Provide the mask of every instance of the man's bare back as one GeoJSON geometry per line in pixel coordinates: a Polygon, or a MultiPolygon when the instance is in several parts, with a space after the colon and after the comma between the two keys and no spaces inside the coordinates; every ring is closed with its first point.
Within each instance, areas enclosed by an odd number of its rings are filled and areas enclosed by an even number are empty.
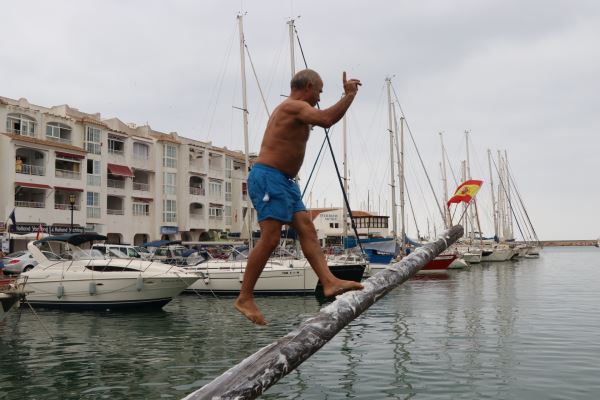
{"type": "Polygon", "coordinates": [[[305,88],[292,90],[291,95],[273,111],[266,128],[257,162],[273,167],[292,177],[297,175],[303,162],[306,146],[310,131],[310,124],[328,128],[340,120],[352,102],[357,92],[360,81],[355,79],[346,80],[346,75],[344,71],[343,80],[345,96],[333,106],[324,110],[319,110],[314,108],[320,98],[323,86],[323,81],[319,77],[315,83],[309,83],[305,88]]]}

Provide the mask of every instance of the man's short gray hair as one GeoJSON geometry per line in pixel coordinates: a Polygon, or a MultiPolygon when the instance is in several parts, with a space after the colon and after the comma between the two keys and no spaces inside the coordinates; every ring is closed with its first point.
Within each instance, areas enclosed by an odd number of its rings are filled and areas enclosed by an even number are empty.
{"type": "Polygon", "coordinates": [[[303,89],[310,83],[316,86],[316,83],[321,81],[321,78],[317,72],[313,70],[309,69],[305,69],[300,71],[295,74],[291,81],[291,90],[298,89],[303,89]]]}

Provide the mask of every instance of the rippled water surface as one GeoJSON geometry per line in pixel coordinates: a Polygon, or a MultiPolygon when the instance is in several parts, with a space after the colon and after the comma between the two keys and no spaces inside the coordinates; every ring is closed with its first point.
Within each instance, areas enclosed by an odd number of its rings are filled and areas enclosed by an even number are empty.
{"type": "MultiPolygon", "coordinates": [[[[266,392],[264,399],[441,399],[600,399],[600,250],[593,248],[546,248],[540,259],[474,266],[469,270],[452,272],[444,279],[418,280],[407,282],[384,297],[302,365],[266,392]]],[[[233,310],[231,297],[219,299],[186,295],[176,299],[161,311],[148,313],[72,313],[38,310],[38,318],[26,309],[12,314],[0,325],[0,399],[180,399],[255,351],[282,336],[322,307],[314,297],[259,298],[259,303],[271,323],[268,327],[256,327],[245,321],[233,310]]]]}

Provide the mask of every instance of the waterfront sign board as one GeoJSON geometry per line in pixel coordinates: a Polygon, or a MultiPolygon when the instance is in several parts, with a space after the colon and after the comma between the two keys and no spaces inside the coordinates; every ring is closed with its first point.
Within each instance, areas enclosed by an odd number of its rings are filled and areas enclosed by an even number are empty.
{"type": "MultiPolygon", "coordinates": [[[[37,233],[40,228],[40,224],[17,224],[10,226],[10,232],[16,234],[20,234],[37,233]]],[[[41,224],[41,230],[43,233],[56,234],[66,234],[71,233],[71,227],[68,225],[56,225],[48,226],[45,224],[41,224]]],[[[84,233],[84,228],[75,224],[72,229],[72,233],[84,233]]]]}
{"type": "Polygon", "coordinates": [[[167,235],[176,234],[180,231],[179,230],[177,226],[161,226],[160,229],[160,234],[163,235],[167,235]]]}

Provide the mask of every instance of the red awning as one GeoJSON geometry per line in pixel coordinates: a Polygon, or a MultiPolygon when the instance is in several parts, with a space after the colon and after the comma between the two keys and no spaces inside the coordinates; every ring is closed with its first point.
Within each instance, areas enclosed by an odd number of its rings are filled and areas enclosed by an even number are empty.
{"type": "Polygon", "coordinates": [[[78,188],[74,188],[66,187],[54,186],[55,190],[65,191],[70,192],[82,192],[85,190],[78,188]]]}
{"type": "Polygon", "coordinates": [[[23,182],[15,182],[15,185],[23,187],[33,188],[48,189],[52,189],[52,187],[48,185],[42,184],[31,183],[23,182]]]}
{"type": "Polygon", "coordinates": [[[85,155],[74,154],[72,153],[68,153],[56,151],[56,155],[60,157],[72,158],[77,159],[84,159],[85,157],[85,155]]]}
{"type": "Polygon", "coordinates": [[[115,164],[107,163],[108,172],[113,175],[128,177],[134,177],[134,175],[132,171],[129,167],[115,164]]]}
{"type": "Polygon", "coordinates": [[[153,201],[153,199],[151,198],[135,197],[131,198],[135,201],[140,202],[149,203],[153,201]]]}
{"type": "Polygon", "coordinates": [[[210,206],[219,207],[223,207],[223,204],[215,203],[209,203],[210,206]]]}

